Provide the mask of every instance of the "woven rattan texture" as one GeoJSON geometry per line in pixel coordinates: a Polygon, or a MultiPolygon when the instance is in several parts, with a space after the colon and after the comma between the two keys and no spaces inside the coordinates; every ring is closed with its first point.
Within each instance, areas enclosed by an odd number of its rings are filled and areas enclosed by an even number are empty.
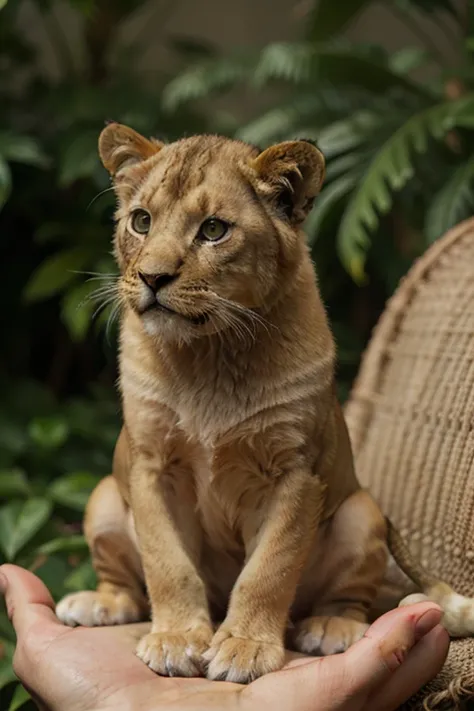
{"type": "MultiPolygon", "coordinates": [[[[387,306],[366,353],[346,411],[360,482],[371,490],[424,565],[450,583],[461,593],[474,596],[474,220],[469,220],[453,230],[431,248],[413,268],[387,306]]],[[[418,707],[446,709],[463,708],[462,701],[474,698],[474,640],[453,641],[444,671],[411,705],[418,707]]]]}

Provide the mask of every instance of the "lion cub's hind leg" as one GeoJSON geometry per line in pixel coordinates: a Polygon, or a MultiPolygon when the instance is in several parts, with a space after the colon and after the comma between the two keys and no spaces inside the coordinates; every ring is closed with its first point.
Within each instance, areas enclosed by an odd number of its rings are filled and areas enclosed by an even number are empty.
{"type": "Polygon", "coordinates": [[[69,625],[98,626],[130,623],[146,619],[149,613],[138,549],[134,537],[134,531],[131,516],[121,496],[115,479],[111,475],[102,480],[92,493],[86,509],[84,529],[98,579],[97,589],[93,591],[85,591],[68,595],[59,602],[56,608],[56,614],[61,621],[69,625]]]}
{"type": "Polygon", "coordinates": [[[333,518],[323,526],[310,562],[304,574],[299,598],[303,608],[307,606],[310,599],[311,615],[295,623],[292,646],[298,651],[312,655],[323,656],[343,652],[362,637],[368,627],[368,612],[383,581],[387,560],[386,534],[385,521],[378,507],[368,493],[360,491],[347,499],[336,512],[333,518]]]}

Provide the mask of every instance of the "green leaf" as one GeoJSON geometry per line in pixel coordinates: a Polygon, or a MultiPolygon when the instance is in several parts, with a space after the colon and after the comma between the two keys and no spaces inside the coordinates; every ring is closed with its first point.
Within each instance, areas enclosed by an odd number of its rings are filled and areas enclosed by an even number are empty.
{"type": "Polygon", "coordinates": [[[9,470],[4,470],[0,471],[0,497],[7,498],[14,496],[27,496],[30,490],[27,478],[24,471],[17,468],[9,470]]]}
{"type": "Polygon", "coordinates": [[[434,197],[426,216],[425,231],[429,242],[433,242],[449,229],[473,214],[474,208],[474,156],[453,171],[451,177],[434,197]]]}
{"type": "Polygon", "coordinates": [[[367,138],[380,121],[379,117],[368,111],[361,111],[347,119],[333,122],[319,133],[318,146],[325,156],[326,160],[359,147],[367,138]]]}
{"type": "Polygon", "coordinates": [[[63,187],[67,187],[80,178],[86,178],[92,176],[100,165],[97,149],[98,134],[94,129],[80,134],[71,138],[64,149],[60,158],[60,164],[59,185],[63,187]]]}
{"type": "Polygon", "coordinates": [[[0,0],[0,10],[4,8],[6,5],[8,1],[9,0],[0,0]]]}
{"type": "Polygon", "coordinates": [[[90,560],[87,560],[77,568],[68,576],[64,582],[65,589],[71,591],[79,591],[83,590],[94,589],[96,585],[96,575],[90,560]]]}
{"type": "Polygon", "coordinates": [[[407,47],[393,53],[390,57],[389,64],[390,68],[395,72],[399,74],[408,74],[421,67],[429,61],[430,55],[426,50],[420,47],[407,47]]]}
{"type": "Polygon", "coordinates": [[[84,269],[88,264],[91,258],[91,252],[89,248],[79,247],[75,247],[55,254],[44,261],[34,273],[27,284],[24,296],[27,302],[31,302],[40,301],[50,297],[61,291],[77,277],[76,272],[84,269]]]}
{"type": "Polygon", "coordinates": [[[249,77],[255,60],[251,55],[245,56],[235,56],[212,58],[199,63],[195,63],[170,82],[165,88],[162,97],[163,105],[168,112],[174,110],[182,103],[201,98],[215,92],[220,92],[233,86],[249,77]]]}
{"type": "Polygon", "coordinates": [[[49,489],[48,494],[53,500],[61,504],[80,511],[84,510],[90,495],[92,491],[98,483],[101,478],[87,472],[78,472],[67,475],[55,480],[51,485],[49,489]]]}
{"type": "Polygon", "coordinates": [[[5,160],[26,164],[35,165],[41,167],[46,167],[49,163],[48,159],[37,141],[33,137],[3,131],[0,135],[0,154],[5,160]]]}
{"type": "Polygon", "coordinates": [[[305,231],[308,235],[310,244],[314,243],[323,222],[328,215],[334,208],[338,207],[341,201],[354,187],[360,174],[353,172],[344,175],[327,186],[323,190],[316,200],[315,205],[306,222],[305,231]]]}
{"type": "Polygon", "coordinates": [[[22,505],[17,502],[11,502],[0,509],[0,545],[9,561],[13,560],[16,554],[30,541],[46,522],[51,514],[52,508],[51,502],[46,499],[40,498],[31,498],[22,505]]]}
{"type": "Polygon", "coordinates": [[[4,600],[0,605],[0,660],[2,656],[1,651],[2,640],[3,641],[5,640],[13,642],[15,641],[15,633],[12,625],[8,617],[5,607],[4,600]]]}
{"type": "Polygon", "coordinates": [[[6,161],[0,156],[0,208],[4,205],[8,198],[10,194],[11,190],[11,173],[8,165],[6,161]]]}
{"type": "Polygon", "coordinates": [[[58,417],[43,417],[41,418],[36,418],[29,424],[29,434],[33,441],[39,446],[44,449],[52,450],[57,449],[65,443],[69,434],[69,430],[66,422],[62,419],[58,417]]]}
{"type": "Polygon", "coordinates": [[[79,342],[83,341],[87,333],[91,323],[93,314],[98,305],[90,298],[93,292],[97,290],[97,286],[90,282],[85,282],[67,291],[62,300],[61,317],[71,336],[74,341],[79,342]]]}
{"type": "Polygon", "coordinates": [[[73,536],[56,538],[38,547],[35,553],[49,555],[61,552],[75,552],[79,551],[82,552],[88,550],[87,542],[84,536],[74,535],[73,536]]]}
{"type": "Polygon", "coordinates": [[[314,4],[314,8],[310,14],[308,36],[310,40],[317,41],[326,41],[335,35],[341,33],[343,29],[359,15],[368,5],[372,4],[371,0],[333,0],[320,0],[314,4]]]}
{"type": "Polygon", "coordinates": [[[71,568],[63,556],[49,555],[41,566],[35,569],[35,573],[43,582],[50,591],[52,596],[56,600],[60,599],[65,594],[66,590],[64,582],[71,573],[71,568]]]}
{"type": "Polygon", "coordinates": [[[413,154],[427,152],[429,137],[439,140],[460,121],[465,121],[472,113],[474,105],[474,93],[459,100],[436,105],[414,115],[396,131],[380,149],[372,160],[360,185],[347,207],[339,228],[338,237],[338,248],[342,262],[356,282],[362,283],[365,278],[365,258],[370,242],[370,235],[379,225],[379,215],[389,212],[393,202],[392,193],[403,188],[414,175],[415,169],[413,162],[413,154]]]}
{"type": "Polygon", "coordinates": [[[26,703],[31,699],[31,696],[21,684],[18,684],[15,689],[8,711],[16,711],[22,707],[26,703]]]}
{"type": "Polygon", "coordinates": [[[0,600],[0,660],[2,656],[1,649],[1,642],[5,640],[13,642],[15,641],[16,637],[13,627],[9,619],[6,608],[5,600],[0,600]]]}
{"type": "Polygon", "coordinates": [[[314,86],[321,82],[347,87],[362,87],[367,91],[386,94],[390,89],[403,89],[416,97],[428,99],[431,95],[428,91],[401,74],[394,73],[390,67],[375,60],[368,54],[356,49],[338,48],[320,48],[308,43],[299,42],[293,43],[285,42],[268,45],[261,53],[259,61],[251,76],[254,85],[258,88],[272,80],[283,80],[297,84],[310,83],[314,86]]]}
{"type": "Polygon", "coordinates": [[[0,690],[17,679],[12,667],[12,662],[15,646],[13,643],[5,639],[0,639],[0,690]]]}

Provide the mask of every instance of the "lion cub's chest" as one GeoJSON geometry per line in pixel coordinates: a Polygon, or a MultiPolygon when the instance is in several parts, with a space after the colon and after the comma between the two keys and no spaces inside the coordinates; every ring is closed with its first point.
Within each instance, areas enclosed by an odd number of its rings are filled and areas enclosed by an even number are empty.
{"type": "Polygon", "coordinates": [[[168,463],[168,478],[174,481],[173,488],[178,492],[178,485],[188,489],[188,496],[180,495],[181,501],[192,502],[192,507],[199,519],[209,545],[216,550],[224,550],[236,553],[241,550],[244,542],[250,540],[261,525],[265,509],[265,503],[271,493],[273,482],[264,474],[255,460],[246,456],[240,447],[232,444],[220,447],[218,443],[212,444],[187,440],[187,446],[183,438],[184,458],[180,460],[180,466],[176,467],[176,460],[170,459],[168,463]],[[181,478],[180,483],[175,480],[181,478]]]}

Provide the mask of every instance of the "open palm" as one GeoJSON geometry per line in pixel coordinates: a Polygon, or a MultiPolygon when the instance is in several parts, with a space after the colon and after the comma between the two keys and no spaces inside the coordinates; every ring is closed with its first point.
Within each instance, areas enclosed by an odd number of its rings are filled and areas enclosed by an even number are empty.
{"type": "Polygon", "coordinates": [[[445,659],[449,643],[446,632],[438,625],[442,613],[434,604],[426,603],[394,610],[378,620],[368,631],[367,636],[343,654],[318,660],[290,654],[284,670],[263,677],[246,687],[226,682],[211,682],[204,679],[173,679],[158,677],[136,657],[134,651],[138,640],[148,629],[146,623],[104,628],[69,628],[62,625],[53,612],[54,604],[46,588],[36,576],[15,566],[0,567],[0,585],[5,591],[8,610],[17,634],[17,647],[14,660],[15,671],[41,707],[55,711],[94,711],[110,709],[117,711],[169,711],[205,711],[220,710],[259,711],[264,707],[286,711],[392,711],[438,672],[445,659]]]}

